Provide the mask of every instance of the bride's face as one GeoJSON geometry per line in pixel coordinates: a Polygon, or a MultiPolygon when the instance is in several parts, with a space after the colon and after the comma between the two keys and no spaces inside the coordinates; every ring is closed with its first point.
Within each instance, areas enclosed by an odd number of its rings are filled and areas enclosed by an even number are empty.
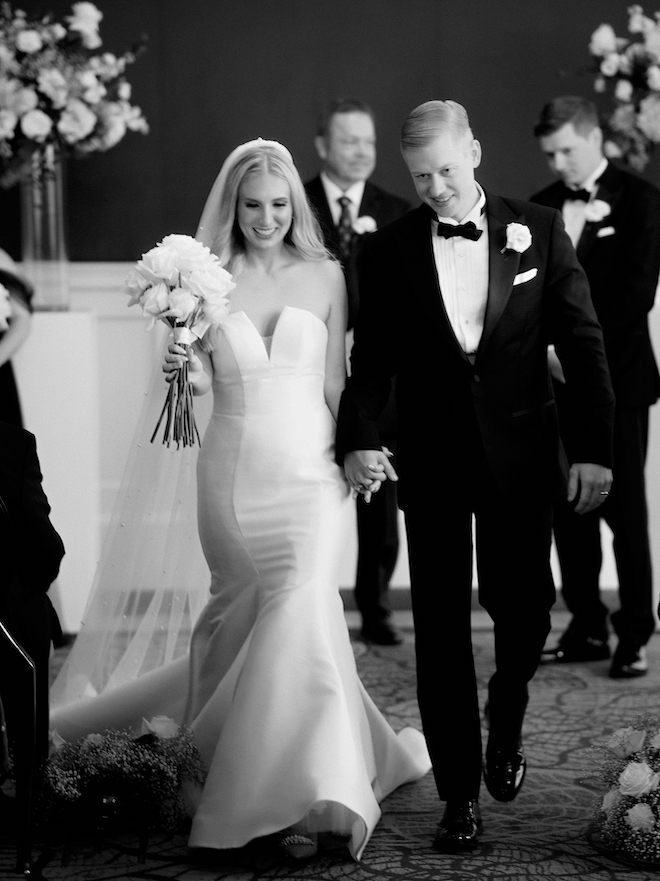
{"type": "Polygon", "coordinates": [[[237,205],[237,221],[246,243],[246,247],[260,250],[269,249],[281,245],[292,223],[293,214],[289,184],[281,177],[265,172],[247,175],[239,186],[237,205]]]}

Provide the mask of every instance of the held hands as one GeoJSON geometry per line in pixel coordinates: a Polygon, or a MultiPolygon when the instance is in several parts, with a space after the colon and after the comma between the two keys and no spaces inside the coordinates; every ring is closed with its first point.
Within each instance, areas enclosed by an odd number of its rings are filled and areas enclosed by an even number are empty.
{"type": "Polygon", "coordinates": [[[164,358],[162,369],[165,374],[166,381],[170,383],[176,378],[177,372],[186,361],[188,361],[189,367],[188,379],[191,384],[195,386],[204,372],[203,365],[200,359],[196,354],[192,346],[188,348],[189,355],[183,346],[172,342],[169,346],[164,358]]]}
{"type": "Polygon", "coordinates": [[[570,468],[567,500],[571,502],[577,498],[575,512],[579,514],[587,513],[594,510],[608,498],[613,480],[612,470],[602,466],[589,463],[574,463],[570,468]]]}
{"type": "Polygon", "coordinates": [[[386,478],[397,482],[398,476],[389,460],[393,454],[384,446],[381,451],[375,450],[364,450],[352,451],[345,456],[344,463],[344,471],[347,481],[355,496],[362,495],[366,503],[370,502],[373,493],[378,491],[386,478]]]}

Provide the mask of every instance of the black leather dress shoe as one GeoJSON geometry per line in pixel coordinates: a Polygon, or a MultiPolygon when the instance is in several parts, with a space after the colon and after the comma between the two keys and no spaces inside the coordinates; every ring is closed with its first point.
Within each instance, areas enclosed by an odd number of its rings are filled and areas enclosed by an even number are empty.
{"type": "Polygon", "coordinates": [[[432,845],[435,850],[442,853],[458,853],[474,851],[479,847],[478,835],[482,832],[483,827],[478,800],[447,800],[444,815],[439,825],[432,845]]]}
{"type": "Polygon", "coordinates": [[[484,781],[488,790],[492,797],[501,802],[510,802],[516,797],[522,786],[526,771],[526,759],[521,745],[516,750],[487,749],[483,767],[484,781]]]}
{"type": "Polygon", "coordinates": [[[606,641],[589,637],[579,642],[572,642],[565,645],[560,644],[553,648],[544,649],[541,655],[541,663],[558,663],[585,662],[603,660],[610,658],[610,650],[606,641]]]}
{"type": "Polygon", "coordinates": [[[402,645],[403,639],[392,625],[385,621],[368,624],[363,624],[360,635],[363,640],[376,644],[386,646],[402,645]]]}
{"type": "Polygon", "coordinates": [[[623,678],[629,679],[642,677],[648,673],[648,665],[645,648],[629,649],[619,646],[615,652],[610,669],[609,676],[614,679],[623,678]]]}

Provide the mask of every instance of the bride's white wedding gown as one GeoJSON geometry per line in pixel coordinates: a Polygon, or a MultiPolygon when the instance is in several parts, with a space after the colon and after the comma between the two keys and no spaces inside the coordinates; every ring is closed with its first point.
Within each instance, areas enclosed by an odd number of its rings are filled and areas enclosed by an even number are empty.
{"type": "Polygon", "coordinates": [[[190,842],[191,847],[233,848],[301,821],[311,830],[331,830],[350,834],[349,850],[358,859],[380,816],[379,801],[397,786],[424,776],[431,766],[422,734],[410,728],[396,735],[367,694],[358,677],[337,583],[342,507],[348,502],[346,485],[333,458],[334,422],[323,397],[327,331],[324,323],[308,310],[285,306],[270,340],[261,337],[245,312],[232,313],[221,328],[213,357],[213,414],[204,437],[198,463],[198,518],[200,538],[211,573],[211,596],[193,631],[190,655],[98,697],[55,710],[51,727],[67,740],[109,727],[140,726],[142,718],[162,713],[190,725],[209,773],[195,801],[190,842]]]}

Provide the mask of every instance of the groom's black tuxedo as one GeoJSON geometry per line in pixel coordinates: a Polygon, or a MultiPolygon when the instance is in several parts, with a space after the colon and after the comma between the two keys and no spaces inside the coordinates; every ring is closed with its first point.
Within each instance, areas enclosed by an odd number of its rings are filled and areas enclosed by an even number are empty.
{"type": "MultiPolygon", "coordinates": [[[[3,573],[0,582],[0,619],[35,662],[37,690],[37,744],[40,755],[45,755],[47,747],[48,721],[49,657],[51,641],[52,606],[46,592],[57,576],[64,551],[62,540],[50,521],[50,508],[41,483],[41,474],[34,435],[9,423],[0,422],[0,557],[3,562],[3,573]]],[[[20,696],[14,692],[15,680],[9,673],[11,662],[3,653],[6,649],[3,641],[0,653],[0,695],[6,711],[10,735],[20,739],[20,696]]]]}
{"type": "MultiPolygon", "coordinates": [[[[589,279],[593,303],[603,330],[604,344],[616,400],[614,460],[616,483],[607,502],[597,511],[580,518],[560,507],[556,514],[555,534],[561,566],[564,598],[574,617],[570,627],[576,638],[607,639],[607,609],[599,598],[599,578],[602,558],[599,519],[603,516],[615,534],[615,550],[620,588],[620,608],[611,618],[620,639],[636,648],[645,644],[654,630],[652,574],[648,530],[644,471],[647,447],[649,408],[660,397],[660,378],[649,335],[648,314],[653,307],[660,268],[660,192],[654,185],[610,163],[598,181],[595,197],[611,209],[600,221],[587,222],[577,243],[577,256],[589,279]]],[[[556,390],[563,436],[569,453],[574,443],[574,420],[566,389],[559,383],[556,390]]],[[[531,198],[536,202],[561,210],[566,196],[563,184],[557,181],[531,198]]]]}
{"type": "Polygon", "coordinates": [[[517,743],[527,700],[527,682],[533,677],[549,626],[554,593],[549,563],[552,502],[566,491],[566,470],[545,350],[551,337],[565,365],[579,417],[580,442],[575,461],[610,466],[613,399],[600,329],[590,298],[588,284],[557,211],[487,193],[489,252],[488,297],[483,332],[473,364],[459,345],[444,308],[432,251],[430,209],[424,204],[365,241],[360,261],[360,310],[356,326],[350,378],[340,406],[337,442],[339,459],[350,450],[380,449],[376,419],[388,397],[391,377],[396,376],[399,435],[397,459],[399,500],[406,513],[415,624],[420,709],[441,798],[477,798],[481,771],[480,719],[470,637],[471,569],[471,520],[476,515],[480,600],[495,622],[497,671],[488,684],[491,734],[509,749],[517,743]],[[531,245],[522,254],[506,248],[507,225],[524,224],[531,233],[531,245]]]}

